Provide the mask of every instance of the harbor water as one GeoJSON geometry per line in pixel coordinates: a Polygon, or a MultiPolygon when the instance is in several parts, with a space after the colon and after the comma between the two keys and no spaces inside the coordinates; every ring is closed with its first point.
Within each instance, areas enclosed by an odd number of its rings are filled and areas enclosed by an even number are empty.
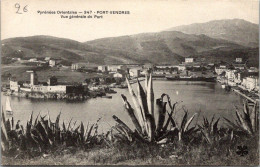
{"type": "MultiPolygon", "coordinates": [[[[100,117],[99,128],[99,132],[105,132],[116,123],[111,116],[115,115],[132,127],[132,123],[127,113],[124,108],[121,96],[122,93],[127,97],[130,104],[133,104],[130,97],[127,89],[115,89],[118,93],[112,94],[112,99],[102,98],[94,98],[83,101],[73,102],[62,100],[25,99],[27,98],[10,97],[11,106],[13,111],[13,116],[16,122],[19,119],[24,126],[33,110],[34,119],[39,113],[43,116],[49,112],[50,117],[54,121],[57,115],[61,112],[61,122],[64,121],[66,125],[72,118],[73,124],[76,120],[76,125],[80,124],[81,120],[86,125],[89,123],[95,123],[100,117]]],[[[180,102],[177,107],[175,118],[180,122],[183,114],[184,114],[183,109],[188,110],[190,116],[195,113],[198,113],[194,120],[193,124],[202,121],[203,116],[211,118],[214,114],[216,118],[225,117],[233,121],[235,117],[234,110],[234,106],[241,107],[243,98],[233,92],[227,92],[221,88],[221,85],[217,83],[207,82],[174,81],[154,81],[154,89],[155,99],[159,98],[163,92],[167,94],[171,97],[172,104],[177,101],[180,102]]],[[[1,97],[1,104],[5,110],[6,95],[5,97],[2,92],[1,97]]],[[[225,125],[223,119],[221,119],[220,124],[225,125]]],[[[136,84],[132,84],[133,87],[136,92],[136,84]]]]}

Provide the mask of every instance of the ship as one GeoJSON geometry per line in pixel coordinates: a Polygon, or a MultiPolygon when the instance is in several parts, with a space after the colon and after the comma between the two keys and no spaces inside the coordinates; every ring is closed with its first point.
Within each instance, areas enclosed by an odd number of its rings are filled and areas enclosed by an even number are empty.
{"type": "Polygon", "coordinates": [[[167,81],[168,80],[179,81],[203,81],[210,82],[214,82],[216,81],[216,77],[206,77],[190,76],[166,76],[167,81]]]}

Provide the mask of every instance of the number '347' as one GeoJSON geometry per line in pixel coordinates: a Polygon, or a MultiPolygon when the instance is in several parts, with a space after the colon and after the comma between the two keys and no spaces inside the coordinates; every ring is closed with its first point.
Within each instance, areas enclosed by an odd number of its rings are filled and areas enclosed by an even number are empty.
{"type": "Polygon", "coordinates": [[[27,6],[29,5],[24,6],[23,9],[20,9],[21,7],[19,3],[16,3],[15,5],[15,9],[16,7],[17,9],[16,13],[19,14],[21,14],[28,11],[27,6]]]}

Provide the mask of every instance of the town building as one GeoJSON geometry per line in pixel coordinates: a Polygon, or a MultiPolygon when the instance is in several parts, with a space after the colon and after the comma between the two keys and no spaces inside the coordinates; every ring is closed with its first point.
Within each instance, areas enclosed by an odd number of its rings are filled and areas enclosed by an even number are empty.
{"type": "Polygon", "coordinates": [[[153,74],[159,74],[157,75],[162,74],[170,74],[174,72],[178,72],[178,70],[179,70],[177,65],[157,65],[154,69],[153,74]]]}
{"type": "Polygon", "coordinates": [[[235,62],[238,63],[242,63],[242,58],[236,58],[235,62]]]}
{"type": "Polygon", "coordinates": [[[10,79],[10,90],[15,92],[19,92],[20,90],[21,85],[22,87],[22,83],[17,81],[15,80],[17,79],[10,79]]]}
{"type": "Polygon", "coordinates": [[[178,65],[158,65],[154,67],[157,69],[168,69],[166,68],[170,69],[173,68],[171,69],[176,69],[177,68],[178,70],[178,65]]]}
{"type": "Polygon", "coordinates": [[[48,62],[49,62],[50,58],[51,57],[45,57],[45,59],[44,60],[48,62]]]}
{"type": "Polygon", "coordinates": [[[259,86],[258,84],[259,78],[255,76],[249,76],[251,77],[246,77],[243,79],[242,86],[243,86],[250,91],[254,90],[259,91],[259,86]]]}
{"type": "Polygon", "coordinates": [[[21,58],[15,58],[17,57],[13,58],[12,59],[12,60],[21,61],[21,58]]]}
{"type": "Polygon", "coordinates": [[[138,64],[125,64],[126,67],[130,69],[131,68],[138,68],[142,65],[138,64]]]}
{"type": "Polygon", "coordinates": [[[117,72],[118,70],[123,69],[123,65],[108,65],[107,68],[108,71],[113,72],[117,72]]]}
{"type": "Polygon", "coordinates": [[[98,71],[105,72],[109,71],[108,70],[108,67],[104,65],[102,66],[98,66],[98,71]]]}
{"type": "Polygon", "coordinates": [[[54,67],[56,65],[56,61],[54,60],[49,60],[49,66],[54,67]]]}
{"type": "Polygon", "coordinates": [[[37,59],[38,58],[32,58],[28,60],[30,61],[28,62],[38,62],[37,59]]]}
{"type": "Polygon", "coordinates": [[[246,68],[245,65],[246,64],[235,64],[233,65],[235,69],[244,70],[246,68]]]}
{"type": "Polygon", "coordinates": [[[236,70],[230,70],[230,69],[226,71],[225,76],[229,81],[234,81],[236,76],[235,74],[236,70]]]}
{"type": "Polygon", "coordinates": [[[221,66],[219,67],[215,67],[215,72],[219,75],[226,71],[227,71],[227,70],[226,66],[221,66]]]}
{"type": "Polygon", "coordinates": [[[41,93],[45,94],[45,93],[64,94],[75,94],[75,93],[79,94],[83,94],[85,90],[86,90],[84,86],[80,85],[76,86],[70,85],[58,85],[57,78],[54,76],[50,77],[47,82],[49,84],[43,83],[45,84],[39,84],[38,81],[37,75],[35,71],[26,71],[30,73],[30,84],[26,83],[22,83],[17,81],[13,79],[10,79],[10,90],[17,92],[36,93],[41,93]]]}
{"type": "Polygon", "coordinates": [[[96,72],[98,68],[98,66],[94,64],[88,63],[73,63],[71,66],[71,70],[76,70],[88,72],[96,72]]]}
{"type": "Polygon", "coordinates": [[[118,72],[117,72],[113,74],[113,77],[116,78],[124,78],[125,76],[125,74],[118,72]]]}
{"type": "Polygon", "coordinates": [[[136,68],[131,68],[133,69],[129,69],[129,73],[130,77],[139,77],[140,75],[140,69],[136,68]]]}
{"type": "Polygon", "coordinates": [[[243,80],[243,73],[239,71],[236,71],[235,74],[234,82],[237,84],[241,84],[243,80]]]}
{"type": "Polygon", "coordinates": [[[185,58],[185,63],[193,63],[194,62],[194,58],[185,58]]]}
{"type": "Polygon", "coordinates": [[[63,94],[68,93],[67,90],[67,85],[56,85],[54,86],[43,86],[41,87],[46,87],[47,88],[47,92],[52,93],[65,93],[63,94]]]}
{"type": "Polygon", "coordinates": [[[250,67],[248,70],[248,72],[259,72],[259,70],[255,67],[250,67]]]}
{"type": "Polygon", "coordinates": [[[183,64],[179,64],[177,67],[179,71],[183,71],[186,70],[186,66],[183,64]]]}
{"type": "Polygon", "coordinates": [[[83,68],[87,66],[89,64],[87,63],[74,63],[71,65],[71,69],[74,70],[78,70],[83,68]]]}

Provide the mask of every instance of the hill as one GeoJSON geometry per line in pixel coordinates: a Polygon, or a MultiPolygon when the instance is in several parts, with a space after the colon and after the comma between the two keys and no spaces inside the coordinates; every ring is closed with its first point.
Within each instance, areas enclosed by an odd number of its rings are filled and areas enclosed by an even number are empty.
{"type": "Polygon", "coordinates": [[[170,32],[164,31],[166,32],[152,33],[147,33],[135,35],[100,39],[83,43],[68,39],[48,36],[42,36],[22,37],[7,39],[2,41],[2,63],[8,64],[10,59],[14,57],[19,57],[23,59],[50,57],[56,59],[60,59],[67,64],[77,62],[87,62],[99,64],[130,63],[144,63],[148,62],[155,63],[170,63],[177,64],[183,61],[184,57],[186,57],[203,52],[210,51],[219,48],[231,50],[237,48],[243,48],[242,46],[223,40],[215,39],[202,35],[192,35],[174,31],[170,32]]]}
{"type": "MultiPolygon", "coordinates": [[[[67,64],[77,62],[86,62],[98,64],[106,64],[129,63],[140,63],[141,56],[136,58],[136,53],[128,52],[127,51],[113,48],[109,48],[97,47],[82,43],[72,40],[63,38],[59,38],[50,36],[33,36],[29,37],[21,37],[6,39],[2,41],[2,48],[1,52],[2,58],[2,64],[11,64],[11,58],[18,57],[23,59],[36,58],[42,59],[46,57],[50,57],[54,59],[60,59],[67,64]]],[[[144,62],[149,60],[143,59],[143,63],[144,62]]]]}
{"type": "Polygon", "coordinates": [[[203,52],[211,51],[217,49],[222,49],[229,50],[245,48],[245,47],[233,43],[225,40],[219,39],[214,39],[209,37],[205,35],[201,35],[185,34],[181,32],[175,31],[163,31],[165,32],[153,33],[146,33],[128,36],[117,37],[100,39],[86,42],[85,44],[102,49],[106,49],[122,51],[126,52],[131,54],[132,58],[136,59],[140,61],[145,61],[157,63],[171,63],[175,64],[179,63],[183,61],[184,57],[188,57],[203,52]]]}
{"type": "Polygon", "coordinates": [[[248,45],[254,46],[258,41],[258,31],[254,32],[257,25],[241,20],[236,19],[234,20],[219,20],[206,23],[201,23],[184,26],[174,27],[180,31],[171,30],[154,33],[145,33],[133,35],[116,37],[105,38],[89,41],[83,43],[65,38],[60,38],[49,36],[41,36],[19,37],[2,40],[2,48],[1,52],[2,56],[2,64],[11,64],[14,57],[19,57],[23,59],[36,58],[42,59],[45,57],[49,57],[62,60],[64,64],[68,65],[75,62],[86,62],[100,64],[155,63],[162,64],[166,63],[177,64],[182,62],[185,57],[195,57],[193,56],[207,57],[206,61],[214,62],[218,61],[222,55],[225,55],[224,59],[230,61],[232,57],[236,56],[234,53],[241,55],[250,61],[258,59],[258,52],[256,48],[253,53],[251,48],[248,45]]]}
{"type": "Polygon", "coordinates": [[[166,31],[180,31],[184,33],[191,34],[196,34],[198,35],[203,34],[213,38],[225,39],[226,40],[231,41],[244,46],[254,47],[258,47],[259,42],[258,39],[259,35],[258,24],[256,24],[246,21],[242,19],[228,19],[224,20],[217,20],[211,21],[204,23],[196,23],[188,25],[184,25],[171,28],[166,31]]]}
{"type": "Polygon", "coordinates": [[[54,59],[60,59],[66,62],[70,62],[70,63],[82,61],[83,62],[94,61],[98,63],[103,63],[103,57],[95,52],[95,49],[91,48],[86,45],[79,42],[68,39],[63,38],[59,38],[48,36],[33,36],[31,37],[22,37],[7,39],[2,41],[2,48],[1,52],[2,56],[2,62],[5,63],[5,60],[9,58],[18,57],[22,58],[22,59],[50,57],[54,59]]]}

